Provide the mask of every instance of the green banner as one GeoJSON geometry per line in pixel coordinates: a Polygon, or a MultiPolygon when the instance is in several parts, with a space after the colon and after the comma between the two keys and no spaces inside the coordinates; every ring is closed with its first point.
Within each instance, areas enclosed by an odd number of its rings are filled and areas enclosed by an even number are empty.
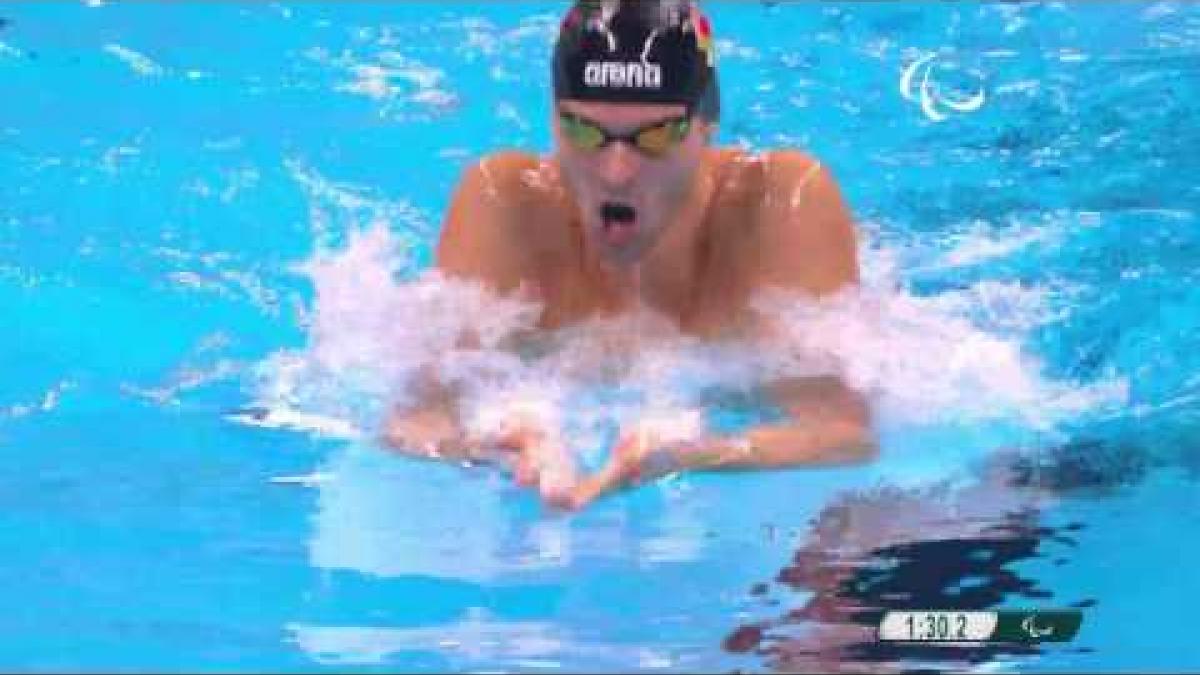
{"type": "Polygon", "coordinates": [[[1056,610],[1001,610],[997,612],[999,622],[988,641],[1030,643],[1053,642],[1066,642],[1074,639],[1082,623],[1082,612],[1078,610],[1056,610]]]}

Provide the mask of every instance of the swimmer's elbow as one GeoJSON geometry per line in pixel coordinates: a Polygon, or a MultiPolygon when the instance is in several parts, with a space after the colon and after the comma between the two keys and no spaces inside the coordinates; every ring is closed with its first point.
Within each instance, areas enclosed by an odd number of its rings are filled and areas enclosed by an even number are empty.
{"type": "Polygon", "coordinates": [[[409,409],[398,408],[392,411],[379,434],[379,441],[385,446],[407,454],[426,455],[432,454],[430,449],[440,447],[458,436],[456,421],[448,411],[436,405],[409,409]]]}
{"type": "Polygon", "coordinates": [[[761,427],[746,434],[746,454],[738,458],[745,462],[731,462],[732,465],[780,468],[802,466],[838,466],[868,464],[874,461],[879,455],[878,445],[870,426],[847,420],[826,420],[822,422],[809,421],[777,427],[761,427]]]}
{"type": "Polygon", "coordinates": [[[873,422],[874,416],[870,404],[861,394],[842,384],[843,397],[838,413],[834,415],[831,421],[835,429],[835,436],[841,440],[841,445],[849,461],[853,463],[870,463],[879,457],[879,450],[876,431],[873,422]]]}
{"type": "Polygon", "coordinates": [[[867,464],[875,461],[879,456],[879,449],[876,436],[869,424],[854,421],[840,424],[840,428],[835,431],[835,435],[839,440],[835,447],[841,459],[848,464],[867,464]]]}
{"type": "Polygon", "coordinates": [[[404,452],[411,452],[417,444],[417,440],[412,433],[412,429],[405,415],[398,411],[394,411],[385,422],[378,435],[378,441],[383,445],[393,450],[404,452]]]}

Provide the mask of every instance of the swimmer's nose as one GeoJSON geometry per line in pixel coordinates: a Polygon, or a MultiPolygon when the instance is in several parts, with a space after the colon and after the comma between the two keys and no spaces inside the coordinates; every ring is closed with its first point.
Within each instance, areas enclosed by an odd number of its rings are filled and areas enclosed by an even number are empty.
{"type": "Polygon", "coordinates": [[[599,159],[600,165],[599,174],[608,188],[625,188],[630,186],[637,174],[640,160],[637,151],[630,147],[625,142],[617,142],[609,145],[602,150],[599,159]]]}

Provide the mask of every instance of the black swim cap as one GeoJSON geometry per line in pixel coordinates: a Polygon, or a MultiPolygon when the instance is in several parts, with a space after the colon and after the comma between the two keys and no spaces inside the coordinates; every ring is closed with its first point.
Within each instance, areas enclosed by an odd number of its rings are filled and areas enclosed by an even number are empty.
{"type": "Polygon", "coordinates": [[[720,109],[715,63],[715,47],[709,20],[691,0],[577,0],[562,22],[553,58],[554,99],[641,103],[678,103],[687,106],[690,111],[712,122],[718,120],[720,109]]]}

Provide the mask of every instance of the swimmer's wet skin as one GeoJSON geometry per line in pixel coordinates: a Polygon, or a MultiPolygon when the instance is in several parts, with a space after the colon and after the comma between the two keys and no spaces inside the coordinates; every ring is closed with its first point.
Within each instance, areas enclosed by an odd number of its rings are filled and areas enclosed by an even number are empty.
{"type": "MultiPolygon", "coordinates": [[[[682,331],[702,338],[768,341],[780,333],[773,317],[752,310],[750,299],[761,290],[778,287],[809,298],[828,295],[859,283],[855,227],[835,180],[817,160],[789,149],[756,155],[709,145],[721,113],[711,24],[696,4],[677,0],[625,0],[621,2],[579,1],[564,16],[553,56],[555,152],[544,158],[512,152],[489,155],[464,173],[448,209],[437,249],[437,267],[448,276],[481,281],[500,294],[533,290],[543,304],[538,327],[547,330],[647,308],[672,320],[682,331]]],[[[449,459],[505,459],[521,483],[536,487],[551,504],[577,509],[607,492],[667,473],[689,470],[778,468],[868,461],[876,453],[868,406],[856,392],[834,377],[780,380],[768,388],[788,417],[784,423],[756,427],[734,437],[712,436],[670,443],[641,424],[624,430],[605,467],[580,479],[559,431],[522,419],[486,438],[467,437],[459,420],[455,392],[427,372],[417,408],[397,410],[384,429],[385,441],[403,451],[449,459]]]]}

